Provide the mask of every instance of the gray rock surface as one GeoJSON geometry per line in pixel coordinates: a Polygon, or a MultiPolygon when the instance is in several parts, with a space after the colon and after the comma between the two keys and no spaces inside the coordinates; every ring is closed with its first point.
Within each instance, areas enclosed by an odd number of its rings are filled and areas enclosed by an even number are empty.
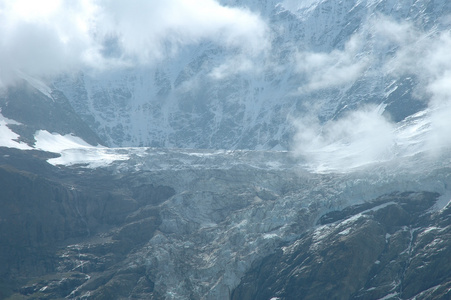
{"type": "Polygon", "coordinates": [[[437,194],[429,193],[398,193],[382,197],[359,206],[352,206],[340,211],[340,218],[335,212],[326,214],[320,219],[320,223],[327,223],[307,232],[299,239],[281,248],[271,255],[254,264],[253,268],[247,274],[233,293],[232,299],[385,299],[412,299],[417,297],[431,299],[445,299],[449,296],[447,288],[451,279],[449,265],[446,261],[450,250],[449,237],[450,228],[449,207],[435,213],[425,213],[435,201],[437,194]]]}

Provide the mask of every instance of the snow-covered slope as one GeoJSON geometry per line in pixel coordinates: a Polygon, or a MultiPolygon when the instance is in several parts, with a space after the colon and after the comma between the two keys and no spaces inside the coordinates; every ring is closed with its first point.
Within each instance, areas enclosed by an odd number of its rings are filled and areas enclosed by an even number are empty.
{"type": "Polygon", "coordinates": [[[264,20],[269,29],[266,37],[270,46],[263,46],[259,53],[249,53],[224,47],[212,42],[203,42],[184,47],[160,61],[137,68],[132,67],[101,72],[89,71],[59,78],[54,85],[68,97],[74,108],[109,146],[140,146],[229,149],[289,149],[296,131],[294,120],[315,116],[322,122],[342,116],[344,112],[356,109],[363,103],[387,104],[386,115],[396,122],[427,107],[434,95],[423,93],[443,72],[426,68],[426,60],[437,58],[433,51],[441,52],[449,37],[447,14],[451,13],[451,6],[448,1],[413,0],[401,3],[385,0],[358,1],[295,1],[226,1],[225,5],[246,7],[264,20]]]}

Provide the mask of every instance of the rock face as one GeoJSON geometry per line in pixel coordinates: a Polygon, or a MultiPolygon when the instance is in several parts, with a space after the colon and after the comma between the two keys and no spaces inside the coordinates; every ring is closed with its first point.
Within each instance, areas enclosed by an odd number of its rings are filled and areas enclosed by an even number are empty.
{"type": "MultiPolygon", "coordinates": [[[[113,176],[96,172],[79,177],[66,170],[59,170],[51,167],[41,160],[46,155],[38,152],[35,158],[25,155],[20,150],[2,149],[0,173],[1,192],[0,201],[2,209],[0,213],[0,270],[1,280],[0,298],[4,299],[15,291],[26,297],[44,297],[48,299],[64,298],[88,280],[92,273],[103,275],[93,276],[89,283],[92,290],[102,285],[100,294],[103,299],[112,299],[130,291],[124,287],[129,279],[133,288],[145,272],[142,265],[137,269],[121,271],[119,266],[112,267],[124,259],[130,251],[150,239],[161,223],[161,219],[158,212],[154,207],[174,194],[174,190],[169,187],[148,185],[141,185],[131,188],[120,186],[113,176]],[[80,244],[68,244],[68,241],[80,241],[80,244]],[[120,282],[120,287],[111,283],[120,282]]],[[[143,279],[145,286],[142,290],[147,290],[152,285],[143,279]]]]}
{"type": "Polygon", "coordinates": [[[21,123],[8,126],[19,135],[21,140],[32,146],[35,142],[34,135],[37,130],[48,130],[50,133],[57,132],[63,135],[68,134],[73,134],[80,137],[92,145],[104,144],[99,138],[80,117],[74,110],[68,100],[61,92],[55,91],[49,92],[41,91],[33,86],[28,82],[24,80],[10,87],[0,93],[0,111],[3,116],[14,120],[21,123]]]}
{"type": "Polygon", "coordinates": [[[446,299],[449,295],[449,288],[451,279],[448,258],[451,248],[449,241],[450,225],[449,206],[438,213],[424,213],[435,201],[437,195],[432,193],[399,193],[386,196],[364,204],[329,213],[322,217],[317,228],[307,231],[300,239],[282,247],[275,253],[256,263],[233,292],[232,299],[412,299],[446,299]]]}
{"type": "Polygon", "coordinates": [[[393,59],[400,47],[396,42],[397,37],[386,28],[401,25],[399,32],[410,33],[405,24],[411,24],[418,37],[422,34],[432,36],[448,28],[447,16],[451,11],[450,1],[412,0],[402,5],[394,1],[384,0],[344,1],[309,1],[305,4],[294,1],[238,1],[225,1],[224,5],[248,8],[267,23],[270,49],[264,49],[265,54],[251,56],[207,42],[185,48],[172,57],[151,66],[109,72],[100,76],[95,71],[93,76],[87,72],[58,79],[54,84],[69,100],[75,110],[109,146],[139,146],[210,149],[289,149],[295,132],[292,119],[314,111],[321,121],[333,119],[364,104],[387,104],[385,114],[397,122],[425,108],[428,100],[418,98],[416,93],[422,72],[416,63],[406,75],[390,71],[409,67],[402,61],[398,64],[393,59]],[[377,29],[381,21],[370,22],[376,16],[386,17],[391,23],[377,29]],[[320,60],[317,69],[305,71],[313,60],[320,60]],[[239,65],[252,65],[248,70],[241,72],[239,65]],[[218,70],[225,70],[225,74],[214,76],[218,70]],[[321,60],[327,60],[327,64],[321,67],[321,60]],[[383,32],[389,35],[378,38],[383,32]]]}

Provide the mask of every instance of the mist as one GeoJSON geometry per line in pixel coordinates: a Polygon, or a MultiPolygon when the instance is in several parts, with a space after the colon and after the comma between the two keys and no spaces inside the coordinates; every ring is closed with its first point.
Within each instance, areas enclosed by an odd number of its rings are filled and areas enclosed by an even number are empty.
{"type": "MultiPolygon", "coordinates": [[[[191,2],[181,0],[153,1],[140,0],[131,2],[98,0],[73,1],[57,0],[40,2],[28,0],[0,1],[0,87],[8,86],[20,78],[34,77],[51,82],[52,78],[58,74],[89,69],[104,71],[120,68],[154,64],[176,56],[183,47],[208,42],[228,51],[223,60],[206,71],[210,79],[219,80],[238,73],[242,74],[273,70],[282,75],[290,67],[271,58],[271,32],[263,17],[245,8],[225,6],[214,0],[202,0],[191,2]]],[[[302,78],[295,91],[286,91],[309,100],[310,107],[321,106],[311,94],[316,93],[346,90],[362,77],[389,78],[394,81],[410,75],[417,79],[414,96],[428,104],[426,112],[396,124],[384,112],[384,104],[366,105],[332,120],[320,123],[316,109],[312,109],[294,121],[296,133],[291,150],[314,168],[325,170],[343,170],[422,153],[437,157],[451,146],[451,136],[448,131],[451,126],[451,35],[450,31],[434,28],[426,30],[406,21],[395,20],[387,16],[375,14],[365,21],[343,46],[327,52],[310,51],[307,45],[297,45],[286,61],[293,62],[294,78],[302,78]]],[[[283,1],[284,5],[294,10],[312,6],[314,1],[283,1]]],[[[196,84],[194,79],[192,85],[185,84],[187,90],[196,84]]]]}
{"type": "Polygon", "coordinates": [[[378,15],[364,26],[362,31],[353,35],[342,51],[335,50],[329,53],[303,53],[298,60],[298,68],[308,78],[307,82],[299,87],[301,91],[308,92],[313,90],[342,87],[353,82],[371,67],[372,72],[377,71],[379,76],[388,76],[395,80],[405,76],[414,76],[419,80],[413,96],[429,104],[427,109],[398,123],[391,121],[389,116],[383,116],[384,105],[360,107],[336,119],[321,124],[313,111],[294,121],[297,132],[294,141],[293,152],[311,168],[323,172],[344,172],[360,167],[378,162],[385,162],[416,155],[420,153],[425,154],[427,158],[436,158],[451,148],[451,59],[449,49],[451,49],[451,33],[447,31],[424,31],[407,22],[397,22],[385,16],[378,15]],[[395,49],[394,55],[381,59],[375,51],[369,51],[358,47],[363,34],[371,34],[374,49],[390,48],[395,49]],[[382,61],[381,68],[376,67],[382,61]]]}
{"type": "Polygon", "coordinates": [[[151,64],[177,54],[181,47],[208,41],[246,56],[257,55],[268,46],[266,25],[259,16],[243,8],[226,7],[213,0],[206,0],[187,2],[182,0],[154,1],[141,0],[132,2],[96,0],[74,1],[61,0],[45,1],[22,0],[0,2],[0,65],[0,88],[12,83],[24,74],[42,79],[50,78],[63,72],[71,72],[88,68],[104,71],[113,68],[130,67],[146,64],[151,64]]]}

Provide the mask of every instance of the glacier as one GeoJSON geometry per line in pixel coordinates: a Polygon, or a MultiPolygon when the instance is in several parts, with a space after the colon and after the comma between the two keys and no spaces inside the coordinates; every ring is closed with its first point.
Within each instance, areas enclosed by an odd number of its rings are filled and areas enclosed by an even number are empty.
{"type": "MultiPolygon", "coordinates": [[[[31,87],[33,95],[50,105],[68,100],[71,108],[99,138],[80,125],[79,135],[58,128],[61,120],[49,120],[55,124],[30,127],[26,144],[16,131],[23,124],[0,114],[0,145],[2,165],[18,167],[12,174],[34,187],[49,184],[61,203],[60,210],[75,220],[62,226],[74,226],[76,235],[58,241],[53,264],[57,279],[23,287],[18,293],[50,293],[72,279],[65,297],[80,299],[105,295],[134,280],[127,295],[143,295],[166,299],[230,299],[250,270],[271,255],[294,252],[310,234],[313,242],[308,251],[313,251],[333,237],[350,238],[362,220],[398,205],[391,200],[332,223],[321,224],[323,216],[400,192],[439,193],[438,201],[420,215],[433,218],[446,213],[450,206],[451,163],[449,70],[451,66],[446,58],[451,39],[450,28],[451,3],[447,1],[410,0],[402,3],[386,0],[340,1],[327,0],[285,1],[267,0],[263,1],[223,0],[221,5],[242,8],[258,15],[268,26],[268,42],[255,54],[212,41],[204,40],[178,49],[160,60],[138,66],[128,65],[106,71],[86,67],[76,72],[63,74],[46,83],[26,75],[21,76],[31,87]],[[42,166],[41,160],[48,163],[43,170],[33,169],[42,166]],[[23,164],[23,153],[30,154],[23,164]]],[[[409,243],[409,254],[413,251],[415,228],[404,226],[383,234],[386,244],[400,236],[409,243]]],[[[419,230],[419,240],[428,240],[442,226],[430,224],[419,230]]],[[[399,297],[400,293],[389,290],[382,298],[399,297]]],[[[385,263],[374,259],[376,265],[385,263]]]]}

